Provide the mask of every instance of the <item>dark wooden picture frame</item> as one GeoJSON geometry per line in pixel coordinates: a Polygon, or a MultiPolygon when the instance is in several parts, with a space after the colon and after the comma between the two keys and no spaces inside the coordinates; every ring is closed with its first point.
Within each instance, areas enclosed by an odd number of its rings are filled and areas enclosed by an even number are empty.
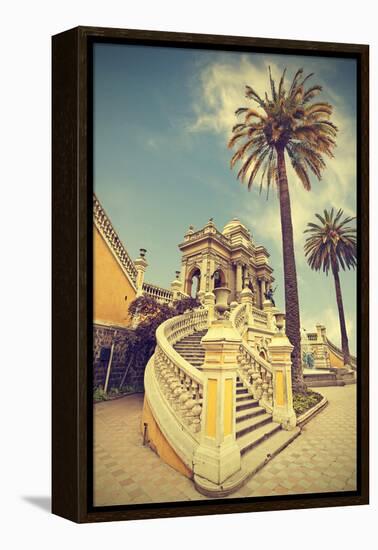
{"type": "Polygon", "coordinates": [[[368,504],[369,498],[369,230],[369,48],[365,45],[314,42],[116,29],[80,27],[53,36],[52,43],[53,186],[53,293],[52,448],[52,512],[76,522],[89,522],[244,512],[368,504]],[[296,496],[270,497],[121,506],[98,508],[91,507],[92,468],[90,459],[93,441],[90,427],[92,420],[92,394],[89,382],[92,338],[89,322],[92,318],[91,248],[92,206],[92,134],[91,117],[92,101],[90,88],[92,65],[91,50],[93,43],[102,41],[135,44],[288,54],[354,57],[357,61],[358,145],[357,149],[358,239],[358,347],[359,369],[357,426],[358,430],[358,491],[351,493],[329,493],[296,496]]]}

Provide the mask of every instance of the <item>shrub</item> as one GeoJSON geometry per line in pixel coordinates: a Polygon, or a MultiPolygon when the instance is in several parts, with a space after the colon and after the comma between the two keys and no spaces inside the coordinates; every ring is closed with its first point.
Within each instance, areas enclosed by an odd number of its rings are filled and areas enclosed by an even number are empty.
{"type": "Polygon", "coordinates": [[[93,399],[96,403],[96,401],[104,401],[108,399],[108,395],[107,394],[104,390],[102,386],[101,385],[95,388],[94,389],[93,395],[93,399]]]}
{"type": "Polygon", "coordinates": [[[298,417],[303,414],[313,407],[322,400],[323,396],[320,394],[311,390],[307,390],[307,393],[303,394],[294,392],[293,395],[293,407],[295,412],[298,417]]]}

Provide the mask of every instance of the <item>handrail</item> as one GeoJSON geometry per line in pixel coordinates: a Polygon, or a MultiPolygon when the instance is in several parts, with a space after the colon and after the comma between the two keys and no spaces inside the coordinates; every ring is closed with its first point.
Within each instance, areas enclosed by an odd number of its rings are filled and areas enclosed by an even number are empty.
{"type": "Polygon", "coordinates": [[[121,241],[111,222],[101,204],[95,194],[93,194],[93,213],[95,225],[109,245],[111,249],[118,259],[118,260],[128,275],[134,287],[135,287],[137,275],[137,270],[133,262],[121,241]]]}
{"type": "Polygon", "coordinates": [[[254,306],[253,306],[252,310],[254,321],[254,322],[258,324],[259,323],[264,326],[268,327],[268,316],[266,312],[254,306]]]}
{"type": "MultiPolygon", "coordinates": [[[[326,342],[328,346],[335,355],[342,360],[343,360],[343,355],[342,350],[341,350],[327,338],[326,337],[326,342]]],[[[354,369],[358,368],[357,367],[357,358],[354,356],[350,355],[351,363],[351,367],[354,369]]]]}
{"type": "Polygon", "coordinates": [[[247,319],[248,321],[247,312],[247,304],[245,303],[237,307],[231,312],[230,319],[233,325],[240,334],[243,335],[248,326],[247,319]]]}
{"type": "Polygon", "coordinates": [[[203,380],[202,373],[182,357],[173,347],[176,342],[196,331],[207,328],[208,310],[203,308],[199,308],[167,320],[159,326],[156,332],[157,348],[161,350],[162,354],[166,356],[168,360],[190,377],[196,382],[202,384],[203,380]]]}
{"type": "Polygon", "coordinates": [[[173,293],[171,290],[163,288],[153,284],[144,282],[146,283],[143,283],[143,292],[149,296],[150,296],[159,300],[159,299],[164,301],[170,304],[173,300],[173,293]]]}
{"type": "Polygon", "coordinates": [[[201,424],[204,378],[202,373],[182,357],[173,347],[177,341],[194,332],[208,328],[208,309],[199,308],[167,320],[159,326],[156,332],[156,349],[153,357],[147,365],[145,377],[145,388],[147,398],[151,404],[155,403],[154,413],[157,421],[163,431],[168,417],[176,437],[175,441],[171,441],[172,447],[181,452],[180,456],[189,464],[193,453],[193,445],[199,443],[199,433],[201,424]]]}
{"type": "MultiPolygon", "coordinates": [[[[240,352],[237,358],[238,362],[238,374],[243,381],[251,395],[256,399],[267,409],[272,411],[273,405],[273,372],[270,363],[261,357],[248,345],[244,342],[242,342],[239,349],[240,352]]],[[[237,306],[231,314],[230,319],[234,327],[242,337],[244,328],[248,323],[248,304],[244,303],[237,306]]]]}

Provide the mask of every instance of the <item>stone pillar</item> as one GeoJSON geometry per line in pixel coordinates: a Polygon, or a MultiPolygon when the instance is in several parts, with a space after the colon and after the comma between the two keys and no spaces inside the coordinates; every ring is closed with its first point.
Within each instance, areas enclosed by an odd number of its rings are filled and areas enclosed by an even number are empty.
{"type": "Polygon", "coordinates": [[[274,314],[278,312],[278,308],[273,306],[272,302],[269,300],[264,300],[263,304],[263,308],[264,312],[266,312],[268,317],[267,322],[267,328],[270,330],[274,330],[276,329],[274,319],[274,314]]]}
{"type": "Polygon", "coordinates": [[[206,292],[203,299],[203,304],[208,310],[208,322],[209,326],[215,318],[215,297],[214,293],[210,292],[206,292]]]}
{"type": "Polygon", "coordinates": [[[268,347],[273,373],[273,421],[280,423],[285,430],[290,430],[295,428],[296,424],[296,416],[293,407],[291,372],[291,354],[293,347],[285,334],[281,328],[281,332],[276,333],[273,337],[271,342],[268,347]]]}
{"type": "Polygon", "coordinates": [[[176,279],[172,281],[171,285],[171,289],[173,293],[173,301],[175,301],[179,299],[179,294],[182,290],[182,282],[180,279],[176,278],[176,279]]]}
{"type": "Polygon", "coordinates": [[[254,345],[253,322],[253,292],[247,287],[242,290],[240,297],[240,301],[242,304],[245,303],[247,304],[247,312],[248,326],[246,334],[245,339],[252,348],[254,345]]]}
{"type": "Polygon", "coordinates": [[[214,278],[215,277],[211,278],[213,275],[215,270],[215,260],[211,258],[209,260],[208,258],[209,270],[209,278],[208,283],[206,286],[207,293],[208,292],[212,292],[214,289],[214,285],[215,281],[214,278]]]}
{"type": "Polygon", "coordinates": [[[236,382],[237,360],[241,338],[229,320],[215,320],[211,324],[207,334],[203,337],[201,342],[205,350],[205,360],[202,370],[204,380],[203,409],[201,423],[201,440],[194,457],[194,468],[195,482],[200,486],[206,487],[209,482],[217,485],[221,484],[230,476],[240,470],[241,464],[240,449],[236,442],[235,416],[236,406],[236,382]]]}
{"type": "Polygon", "coordinates": [[[238,302],[240,298],[240,294],[243,288],[242,271],[242,265],[239,261],[236,265],[236,299],[238,302]]]}
{"type": "Polygon", "coordinates": [[[325,342],[326,340],[326,330],[324,325],[322,325],[318,324],[317,326],[316,324],[317,336],[317,341],[320,342],[325,342]]]}
{"type": "Polygon", "coordinates": [[[145,260],[144,256],[141,256],[134,261],[134,264],[137,270],[136,284],[137,290],[136,296],[139,297],[143,295],[143,285],[145,272],[148,265],[147,261],[145,260]]]}
{"type": "Polygon", "coordinates": [[[253,305],[253,294],[251,290],[247,287],[242,290],[242,291],[240,295],[240,300],[241,304],[247,303],[248,326],[253,324],[253,313],[252,309],[253,305]]]}
{"type": "Polygon", "coordinates": [[[260,301],[262,308],[265,300],[266,284],[266,283],[265,279],[261,279],[260,281],[261,285],[260,286],[261,290],[260,301]]]}
{"type": "Polygon", "coordinates": [[[207,257],[202,258],[201,268],[200,272],[201,270],[200,284],[199,291],[204,294],[206,291],[207,270],[208,261],[207,257]]]}

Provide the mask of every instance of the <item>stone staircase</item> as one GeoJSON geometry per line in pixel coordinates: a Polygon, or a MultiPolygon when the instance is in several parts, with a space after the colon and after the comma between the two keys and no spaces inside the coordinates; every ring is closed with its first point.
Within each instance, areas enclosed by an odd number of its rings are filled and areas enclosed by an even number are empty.
{"type": "Polygon", "coordinates": [[[280,424],[273,422],[271,413],[267,412],[265,408],[259,406],[259,402],[250,395],[242,382],[238,377],[237,381],[236,398],[236,439],[240,449],[241,455],[243,456],[268,438],[272,436],[281,429],[280,424]]]}
{"type": "MultiPolygon", "coordinates": [[[[255,473],[268,461],[272,458],[294,439],[300,431],[288,432],[282,429],[280,424],[273,421],[272,414],[263,407],[259,405],[259,401],[252,397],[238,376],[236,392],[236,441],[239,446],[245,473],[244,481],[255,473]]],[[[172,347],[193,366],[201,370],[205,357],[205,351],[201,344],[201,340],[207,330],[192,333],[179,341],[172,347]]]]}
{"type": "Polygon", "coordinates": [[[205,354],[205,350],[201,345],[201,341],[202,337],[206,334],[206,330],[202,331],[198,331],[184,338],[179,341],[173,346],[176,351],[187,361],[193,366],[201,370],[201,368],[204,362],[205,354]]]}

